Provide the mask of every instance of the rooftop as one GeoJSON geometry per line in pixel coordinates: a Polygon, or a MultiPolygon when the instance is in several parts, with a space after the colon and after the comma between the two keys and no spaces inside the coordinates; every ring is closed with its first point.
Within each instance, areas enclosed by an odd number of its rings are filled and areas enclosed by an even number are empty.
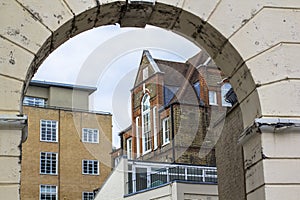
{"type": "Polygon", "coordinates": [[[86,91],[90,94],[96,91],[98,89],[95,87],[79,85],[70,84],[54,82],[44,81],[36,80],[32,80],[29,84],[30,86],[34,86],[48,88],[54,86],[52,87],[57,87],[71,89],[86,91]]]}

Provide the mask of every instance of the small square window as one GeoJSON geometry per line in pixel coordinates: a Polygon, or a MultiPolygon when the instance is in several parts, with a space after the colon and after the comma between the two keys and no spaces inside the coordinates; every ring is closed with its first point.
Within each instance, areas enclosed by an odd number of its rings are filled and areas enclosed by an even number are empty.
{"type": "Polygon", "coordinates": [[[84,128],[82,130],[82,142],[91,143],[99,143],[99,131],[98,129],[84,128]]]}
{"type": "Polygon", "coordinates": [[[82,160],[82,174],[93,175],[99,175],[99,161],[95,160],[82,160]]]}

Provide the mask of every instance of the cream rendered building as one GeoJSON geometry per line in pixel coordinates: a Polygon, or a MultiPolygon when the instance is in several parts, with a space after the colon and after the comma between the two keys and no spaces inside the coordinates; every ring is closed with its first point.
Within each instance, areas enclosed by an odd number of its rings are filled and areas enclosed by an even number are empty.
{"type": "Polygon", "coordinates": [[[89,111],[89,95],[94,92],[97,88],[66,84],[38,81],[32,81],[29,86],[28,90],[24,99],[24,112],[28,117],[28,139],[22,144],[21,199],[24,200],[38,199],[43,200],[53,199],[74,200],[92,200],[94,197],[94,190],[100,186],[111,172],[111,162],[109,153],[111,149],[112,119],[112,114],[103,112],[89,111]],[[74,98],[79,99],[78,104],[72,104],[74,98]]]}

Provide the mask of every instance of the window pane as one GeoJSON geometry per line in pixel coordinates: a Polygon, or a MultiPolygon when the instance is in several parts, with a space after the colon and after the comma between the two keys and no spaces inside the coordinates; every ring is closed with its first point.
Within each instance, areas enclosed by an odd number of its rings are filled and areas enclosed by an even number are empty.
{"type": "Polygon", "coordinates": [[[83,127],[82,134],[82,142],[95,143],[99,143],[98,139],[99,137],[99,131],[98,129],[84,128],[83,127]]]}
{"type": "Polygon", "coordinates": [[[41,120],[40,125],[40,137],[41,141],[56,142],[57,142],[57,121],[49,120],[41,120]]]}

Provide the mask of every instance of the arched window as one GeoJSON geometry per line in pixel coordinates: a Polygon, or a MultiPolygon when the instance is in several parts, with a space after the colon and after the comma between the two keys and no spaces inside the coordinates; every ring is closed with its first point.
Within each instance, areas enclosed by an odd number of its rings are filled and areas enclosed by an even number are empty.
{"type": "Polygon", "coordinates": [[[228,83],[226,83],[222,85],[221,90],[222,102],[222,106],[231,107],[231,103],[225,101],[225,96],[230,89],[231,89],[231,85],[228,83]]]}
{"type": "Polygon", "coordinates": [[[147,94],[145,94],[142,100],[141,106],[142,112],[142,132],[143,148],[143,152],[144,154],[150,151],[151,151],[151,129],[150,112],[150,96],[147,94]]]}

